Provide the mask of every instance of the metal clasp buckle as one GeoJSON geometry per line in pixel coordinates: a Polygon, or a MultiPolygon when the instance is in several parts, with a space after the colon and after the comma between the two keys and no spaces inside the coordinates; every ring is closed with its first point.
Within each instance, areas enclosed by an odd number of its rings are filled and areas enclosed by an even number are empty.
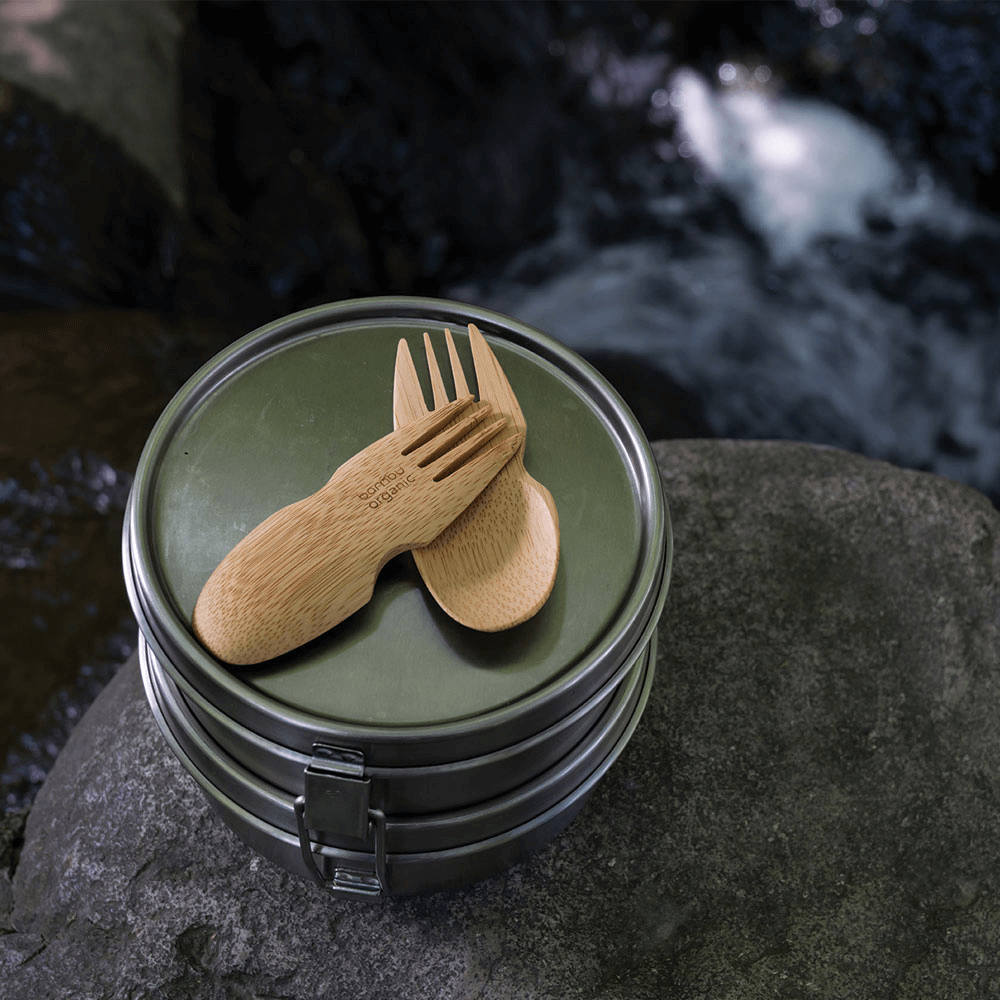
{"type": "Polygon", "coordinates": [[[376,897],[388,891],[386,868],[386,821],[383,811],[369,807],[371,779],[365,777],[364,755],[359,751],[316,743],[313,748],[313,755],[304,772],[304,793],[295,799],[294,806],[302,857],[308,871],[317,882],[338,892],[356,896],[376,897]],[[365,842],[374,831],[375,860],[374,871],[360,871],[340,865],[328,880],[317,865],[309,830],[325,830],[365,842]]]}

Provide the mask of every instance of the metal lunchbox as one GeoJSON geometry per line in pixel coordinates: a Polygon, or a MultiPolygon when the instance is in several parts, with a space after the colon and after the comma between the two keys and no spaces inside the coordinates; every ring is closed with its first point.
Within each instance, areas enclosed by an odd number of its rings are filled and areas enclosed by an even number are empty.
{"type": "Polygon", "coordinates": [[[260,853],[288,869],[349,895],[407,894],[468,884],[528,856],[567,824],[625,745],[639,721],[653,681],[657,628],[669,584],[672,550],[669,514],[649,445],[622,399],[590,365],[549,337],[506,316],[465,304],[421,297],[358,299],[310,309],[266,325],[230,346],[196,373],[170,402],[152,431],[137,468],[122,532],[125,582],[140,629],[140,663],[150,707],[171,748],[227,825],[260,853]],[[276,509],[315,492],[344,460],[392,429],[392,386],[396,344],[405,336],[416,354],[425,330],[443,352],[443,328],[450,327],[475,390],[466,328],[478,324],[511,382],[528,425],[526,468],[552,492],[560,515],[561,555],[554,589],[538,615],[505,632],[482,633],[460,626],[437,606],[406,553],[383,567],[370,604],[315,641],[263,665],[235,668],[216,660],[195,638],[190,623],[196,597],[214,567],[245,533],[276,509]]]}

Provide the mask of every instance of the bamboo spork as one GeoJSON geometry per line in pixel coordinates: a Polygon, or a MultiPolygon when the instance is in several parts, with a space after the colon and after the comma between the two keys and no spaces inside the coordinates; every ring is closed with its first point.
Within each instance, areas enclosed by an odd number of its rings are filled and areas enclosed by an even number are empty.
{"type": "Polygon", "coordinates": [[[201,590],[192,619],[197,638],[215,655],[230,664],[253,665],[291,650],[326,632],[369,601],[379,569],[392,557],[403,551],[428,544],[464,510],[517,452],[524,435],[505,436],[484,449],[507,425],[506,417],[495,417],[463,441],[472,429],[494,415],[490,406],[481,406],[451,427],[451,420],[473,405],[471,394],[379,439],[339,467],[325,486],[309,497],[278,510],[245,536],[220,563],[201,590]]]}

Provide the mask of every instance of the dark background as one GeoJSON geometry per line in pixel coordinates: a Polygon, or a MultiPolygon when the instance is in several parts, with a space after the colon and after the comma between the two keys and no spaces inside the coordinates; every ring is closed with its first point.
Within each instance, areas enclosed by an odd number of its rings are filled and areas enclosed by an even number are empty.
{"type": "MultiPolygon", "coordinates": [[[[788,3],[403,3],[201,2],[181,5],[178,136],[185,202],[179,206],[155,178],[101,131],[12,82],[0,89],[0,375],[0,588],[5,625],[0,657],[0,799],[9,809],[29,802],[76,719],[134,647],[134,628],[120,578],[120,519],[138,454],[157,414],[188,375],[226,343],[274,318],[313,304],[378,293],[468,296],[489,305],[549,302],[574,274],[594,287],[614,259],[626,271],[652,255],[656,267],[623,295],[647,320],[642,342],[612,324],[583,350],[625,394],[651,438],[692,436],[783,437],[831,444],[951,476],[1000,499],[1000,371],[996,160],[1000,146],[1000,12],[994,3],[788,3]],[[687,67],[719,90],[722,64],[767,68],[769,101],[821,100],[872,126],[900,167],[896,197],[931,205],[909,214],[870,204],[861,233],[818,238],[793,259],[777,259],[733,187],[717,183],[685,146],[675,114],[655,114],[677,71],[687,67]],[[861,417],[837,400],[865,373],[860,346],[882,337],[872,349],[887,365],[869,393],[887,402],[861,417]],[[688,296],[692,266],[709,273],[740,262],[730,293],[693,307],[688,296]],[[666,332],[690,322],[693,341],[713,316],[726,336],[687,354],[665,352],[666,332]],[[775,318],[801,327],[809,379],[791,346],[776,351],[767,340],[775,318]],[[756,372],[790,372],[754,394],[756,372]],[[733,311],[749,294],[759,306],[733,311]]],[[[566,327],[546,330],[574,346],[573,301],[566,300],[566,327]]]]}

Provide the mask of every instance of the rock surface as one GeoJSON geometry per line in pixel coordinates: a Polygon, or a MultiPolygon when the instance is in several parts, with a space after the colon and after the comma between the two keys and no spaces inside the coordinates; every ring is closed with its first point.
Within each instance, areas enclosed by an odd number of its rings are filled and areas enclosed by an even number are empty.
{"type": "Polygon", "coordinates": [[[48,100],[67,115],[76,115],[114,140],[155,178],[177,206],[183,205],[183,175],[179,138],[179,52],[183,30],[183,10],[171,0],[148,0],[140,4],[111,0],[96,5],[54,2],[31,4],[5,2],[0,8],[0,78],[15,83],[48,100]]]}
{"type": "Polygon", "coordinates": [[[655,445],[672,513],[676,551],[653,694],[634,738],[572,825],[531,860],[465,890],[365,904],[338,899],[256,857],[220,823],[167,749],[145,704],[135,662],[127,663],[76,730],[34,804],[13,881],[12,931],[0,935],[0,994],[12,1000],[53,997],[512,998],[838,998],[995,996],[1000,989],[1000,838],[1000,515],[983,497],[963,486],[835,450],[798,444],[677,441],[655,445]]]}

